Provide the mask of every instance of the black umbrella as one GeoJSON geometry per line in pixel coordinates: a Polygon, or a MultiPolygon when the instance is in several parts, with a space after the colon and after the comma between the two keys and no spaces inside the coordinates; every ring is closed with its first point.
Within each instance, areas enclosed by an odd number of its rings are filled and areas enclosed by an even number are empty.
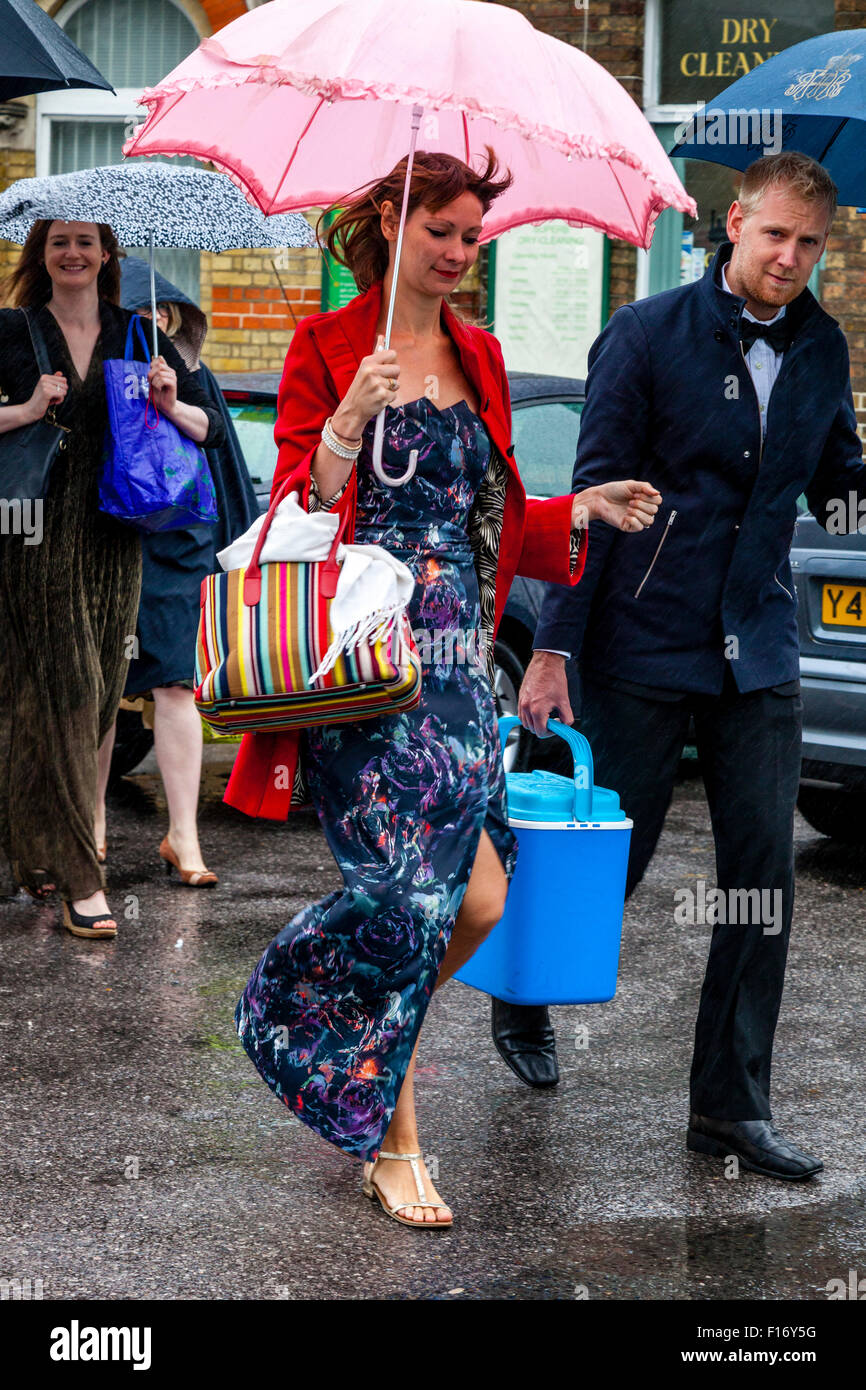
{"type": "Polygon", "coordinates": [[[24,95],[70,87],[86,87],[114,91],[110,84],[50,17],[32,0],[0,0],[0,33],[2,37],[2,50],[0,54],[0,101],[8,101],[24,95]]]}

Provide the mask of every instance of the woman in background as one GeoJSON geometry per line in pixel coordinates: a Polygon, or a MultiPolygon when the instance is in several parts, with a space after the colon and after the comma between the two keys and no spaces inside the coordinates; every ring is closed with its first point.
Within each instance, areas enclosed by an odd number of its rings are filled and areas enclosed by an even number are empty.
{"type": "MultiPolygon", "coordinates": [[[[197,815],[202,759],[202,725],[193,699],[193,676],[201,581],[217,568],[216,553],[249,528],[258,513],[255,495],[219,384],[199,358],[207,331],[206,316],[190,299],[160,274],[156,276],[157,326],[170,339],[195,382],[222,417],[224,434],[218,445],[206,451],[217,495],[218,522],[144,536],[142,586],[136,633],[137,642],[124,693],[131,698],[153,691],[154,707],[154,747],[168,806],[169,828],[158,850],[168,873],[174,867],[183,883],[195,887],[213,887],[219,879],[204,863],[198,839],[197,815]]],[[[121,302],[125,308],[151,318],[150,266],[130,256],[121,263],[121,302]]],[[[104,797],[98,810],[97,835],[105,853],[105,806],[104,797]]]]}
{"type": "MultiPolygon", "coordinates": [[[[55,458],[42,511],[42,543],[29,546],[22,535],[4,536],[0,545],[0,845],[10,860],[16,882],[38,899],[59,888],[65,927],[80,937],[114,937],[118,927],[108,908],[94,830],[98,799],[98,749],[104,771],[116,712],[127,673],[127,641],[134,628],[141,576],[140,534],[99,510],[99,486],[108,416],[102,361],[123,356],[130,314],[118,305],[120,276],[117,240],[108,224],[40,220],[34,224],[2,295],[9,308],[0,309],[0,434],[41,418],[53,404],[57,422],[67,428],[66,445],[55,458]],[[22,308],[26,308],[44,339],[53,373],[41,375],[22,308]]],[[[223,433],[221,420],[162,333],[148,373],[150,393],[160,412],[197,443],[213,442],[223,433]]]]}

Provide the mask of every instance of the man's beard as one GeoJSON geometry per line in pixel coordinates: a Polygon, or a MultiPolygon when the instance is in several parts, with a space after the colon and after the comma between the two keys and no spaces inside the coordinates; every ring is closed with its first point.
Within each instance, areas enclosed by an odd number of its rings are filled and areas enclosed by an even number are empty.
{"type": "Polygon", "coordinates": [[[802,286],[798,286],[796,281],[786,281],[784,286],[767,280],[768,271],[753,272],[749,270],[741,276],[741,281],[748,298],[757,303],[776,310],[791,302],[801,290],[802,286]],[[768,298],[768,294],[775,297],[768,298]]]}

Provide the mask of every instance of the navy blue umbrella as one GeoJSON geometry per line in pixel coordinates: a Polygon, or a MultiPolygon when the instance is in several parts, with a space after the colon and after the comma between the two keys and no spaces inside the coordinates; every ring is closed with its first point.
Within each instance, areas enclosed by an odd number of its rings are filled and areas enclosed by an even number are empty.
{"type": "Polygon", "coordinates": [[[719,94],[683,126],[670,155],[705,160],[743,170],[756,159],[780,149],[801,151],[822,163],[836,184],[842,206],[866,203],[866,28],[821,35],[792,46],[761,64],[719,94]]]}
{"type": "Polygon", "coordinates": [[[0,101],[4,102],[25,95],[71,87],[83,87],[114,91],[111,85],[50,17],[32,0],[0,0],[0,33],[3,39],[0,54],[0,101]]]}

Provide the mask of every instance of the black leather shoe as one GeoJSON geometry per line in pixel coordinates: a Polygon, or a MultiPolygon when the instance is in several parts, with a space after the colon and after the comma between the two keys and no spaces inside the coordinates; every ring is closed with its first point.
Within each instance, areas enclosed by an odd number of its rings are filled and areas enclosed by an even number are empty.
{"type": "Polygon", "coordinates": [[[687,1148],[692,1151],[723,1157],[735,1155],[746,1169],[773,1178],[792,1181],[802,1181],[823,1170],[823,1161],[801,1150],[784,1138],[768,1120],[726,1121],[698,1115],[691,1112],[687,1137],[687,1148]]]}
{"type": "Polygon", "coordinates": [[[494,1045],[502,1058],[519,1079],[531,1087],[542,1088],[555,1085],[559,1080],[554,1033],[546,1006],[515,1005],[493,998],[491,1028],[494,1045]]]}

